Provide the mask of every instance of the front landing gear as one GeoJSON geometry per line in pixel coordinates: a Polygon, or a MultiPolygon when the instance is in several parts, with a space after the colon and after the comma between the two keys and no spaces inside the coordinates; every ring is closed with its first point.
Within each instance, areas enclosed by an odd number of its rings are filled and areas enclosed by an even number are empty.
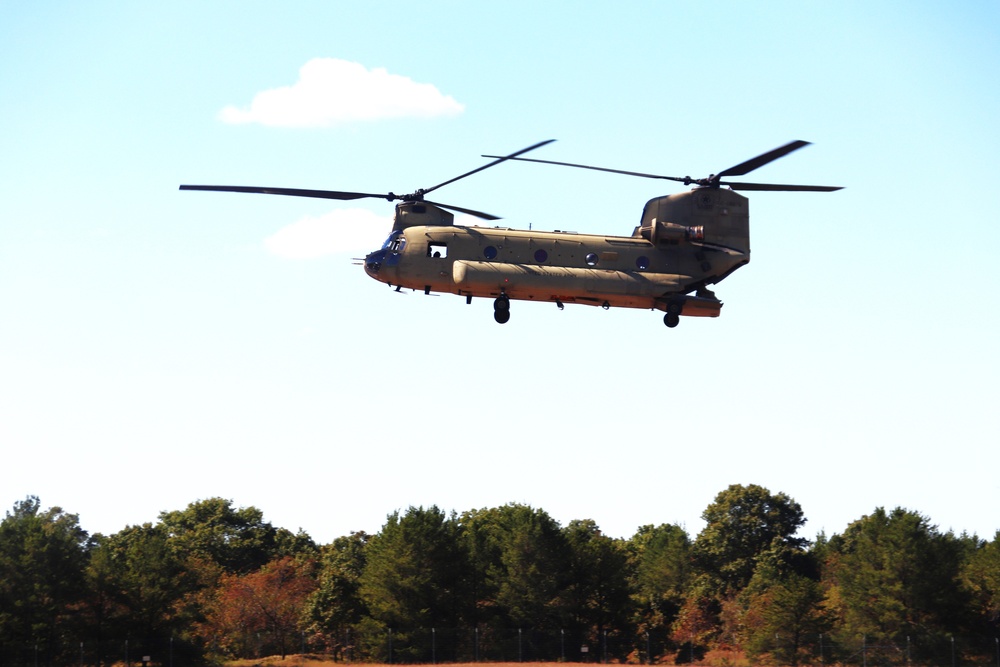
{"type": "Polygon", "coordinates": [[[683,308],[683,303],[679,301],[672,301],[667,304],[666,313],[664,317],[664,323],[667,327],[672,328],[676,327],[680,321],[680,314],[683,308]]]}
{"type": "Polygon", "coordinates": [[[510,320],[510,303],[505,294],[502,293],[494,302],[494,318],[497,323],[504,324],[510,320]]]}

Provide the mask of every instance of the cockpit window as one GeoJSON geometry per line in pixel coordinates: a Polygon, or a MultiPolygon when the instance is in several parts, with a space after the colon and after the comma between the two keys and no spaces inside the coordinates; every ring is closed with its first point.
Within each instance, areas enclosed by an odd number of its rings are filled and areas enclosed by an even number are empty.
{"type": "Polygon", "coordinates": [[[434,258],[447,258],[447,244],[431,242],[428,246],[427,256],[434,258]]]}
{"type": "Polygon", "coordinates": [[[393,252],[402,252],[406,244],[406,240],[401,231],[393,231],[383,244],[381,249],[387,249],[393,252]]]}

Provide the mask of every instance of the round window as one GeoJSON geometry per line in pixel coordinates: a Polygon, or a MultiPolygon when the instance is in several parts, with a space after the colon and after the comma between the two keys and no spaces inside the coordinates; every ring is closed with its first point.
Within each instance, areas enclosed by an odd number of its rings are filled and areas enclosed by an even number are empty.
{"type": "Polygon", "coordinates": [[[484,257],[489,260],[492,260],[496,258],[498,253],[497,248],[493,246],[488,246],[484,248],[483,253],[484,257]]]}
{"type": "Polygon", "coordinates": [[[544,263],[548,258],[548,254],[546,250],[542,249],[538,249],[534,254],[534,258],[536,262],[540,263],[544,263]]]}
{"type": "Polygon", "coordinates": [[[649,266],[649,258],[645,256],[641,256],[636,259],[636,265],[639,270],[646,270],[649,266]]]}
{"type": "Polygon", "coordinates": [[[588,253],[585,258],[587,265],[592,267],[597,265],[599,259],[597,253],[588,253]]]}

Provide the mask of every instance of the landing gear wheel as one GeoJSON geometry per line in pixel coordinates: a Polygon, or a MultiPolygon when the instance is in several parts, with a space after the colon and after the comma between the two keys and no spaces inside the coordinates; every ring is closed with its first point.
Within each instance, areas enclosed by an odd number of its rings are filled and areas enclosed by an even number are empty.
{"type": "Polygon", "coordinates": [[[676,327],[679,323],[680,319],[679,315],[675,313],[668,313],[664,317],[664,323],[667,327],[672,328],[676,327]]]}
{"type": "Polygon", "coordinates": [[[510,303],[508,298],[503,294],[494,301],[494,318],[497,323],[503,324],[510,320],[510,303]]]}

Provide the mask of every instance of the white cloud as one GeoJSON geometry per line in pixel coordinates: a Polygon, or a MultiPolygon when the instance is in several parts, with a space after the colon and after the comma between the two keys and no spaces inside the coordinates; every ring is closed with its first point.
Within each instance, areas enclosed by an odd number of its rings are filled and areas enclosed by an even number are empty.
{"type": "Polygon", "coordinates": [[[320,217],[307,216],[275,233],[264,241],[265,248],[274,255],[288,259],[312,259],[343,252],[368,252],[379,248],[391,229],[393,218],[379,216],[365,209],[346,209],[333,211],[320,217]]]}
{"type": "Polygon", "coordinates": [[[407,117],[453,116],[464,112],[464,106],[452,97],[443,94],[432,84],[418,83],[404,76],[390,74],[383,68],[367,69],[360,64],[334,58],[315,58],[301,68],[298,82],[292,85],[264,91],[257,94],[248,108],[226,107],[218,115],[226,124],[255,123],[278,127],[325,127],[352,122],[407,117]]]}

